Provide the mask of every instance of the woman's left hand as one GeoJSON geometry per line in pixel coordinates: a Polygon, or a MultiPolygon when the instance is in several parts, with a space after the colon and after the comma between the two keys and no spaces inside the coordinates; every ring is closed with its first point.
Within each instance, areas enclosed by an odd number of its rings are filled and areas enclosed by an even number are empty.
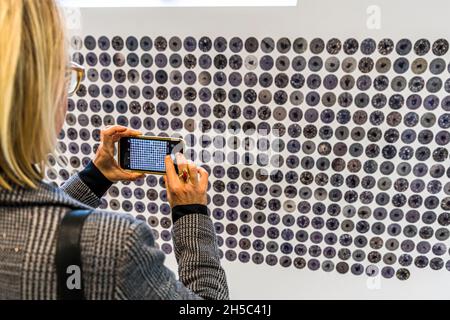
{"type": "Polygon", "coordinates": [[[93,163],[102,173],[106,178],[112,182],[125,181],[134,181],[144,176],[144,174],[132,172],[128,172],[122,169],[117,162],[114,156],[115,145],[122,137],[143,135],[141,132],[117,125],[109,126],[101,131],[101,142],[99,146],[93,163]]]}
{"type": "Polygon", "coordinates": [[[185,156],[180,153],[177,153],[176,158],[179,172],[187,172],[189,176],[188,181],[182,180],[181,179],[176,172],[171,156],[166,156],[165,160],[166,170],[167,171],[164,179],[167,190],[167,196],[170,206],[173,208],[180,205],[193,205],[191,204],[207,205],[208,172],[203,167],[198,167],[191,161],[186,160],[185,156]]]}

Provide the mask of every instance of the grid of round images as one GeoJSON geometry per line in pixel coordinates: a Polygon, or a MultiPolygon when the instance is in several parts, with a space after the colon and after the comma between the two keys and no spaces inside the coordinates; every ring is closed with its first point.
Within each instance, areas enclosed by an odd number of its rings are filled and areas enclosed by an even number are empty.
{"type": "MultiPolygon", "coordinates": [[[[61,132],[57,156],[51,156],[46,178],[59,185],[91,160],[99,143],[101,127],[113,124],[128,126],[149,135],[181,137],[186,141],[186,156],[210,171],[209,210],[214,223],[222,258],[229,261],[375,277],[405,280],[421,269],[449,272],[450,176],[449,160],[450,126],[450,68],[448,56],[449,42],[445,39],[329,39],[232,37],[120,36],[88,35],[71,39],[72,59],[86,67],[86,77],[76,95],[70,99],[65,129],[61,132]]],[[[133,183],[119,183],[110,188],[100,207],[107,210],[130,213],[147,222],[152,229],[159,247],[168,254],[172,253],[170,209],[161,176],[149,175],[133,183]]]]}

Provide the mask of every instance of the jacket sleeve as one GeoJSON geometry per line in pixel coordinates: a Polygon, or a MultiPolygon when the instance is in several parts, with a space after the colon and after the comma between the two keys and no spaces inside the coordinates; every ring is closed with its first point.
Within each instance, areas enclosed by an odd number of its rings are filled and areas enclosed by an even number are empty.
{"type": "Polygon", "coordinates": [[[85,169],[74,175],[66,182],[64,184],[61,188],[66,193],[73,198],[93,208],[97,208],[101,204],[101,199],[106,192],[111,186],[112,182],[107,179],[95,166],[91,161],[85,168],[85,169]]]}
{"type": "Polygon", "coordinates": [[[229,299],[229,294],[225,272],[220,263],[220,256],[213,224],[211,220],[207,215],[195,214],[187,214],[178,219],[173,228],[175,253],[179,268],[179,275],[184,284],[199,295],[206,299],[229,299]]]}
{"type": "Polygon", "coordinates": [[[218,299],[228,299],[228,289],[224,270],[221,268],[215,234],[212,222],[208,216],[197,214],[189,214],[177,220],[173,228],[175,252],[179,265],[180,280],[177,280],[173,272],[164,265],[165,254],[155,246],[153,235],[150,228],[143,221],[135,221],[130,227],[124,243],[118,269],[116,282],[116,298],[137,300],[142,299],[218,299]]]}

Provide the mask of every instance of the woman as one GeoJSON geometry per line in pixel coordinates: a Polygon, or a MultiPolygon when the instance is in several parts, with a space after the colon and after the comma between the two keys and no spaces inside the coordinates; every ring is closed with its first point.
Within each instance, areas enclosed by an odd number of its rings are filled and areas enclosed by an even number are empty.
{"type": "MultiPolygon", "coordinates": [[[[113,157],[114,144],[122,137],[141,133],[119,126],[113,126],[102,131],[102,140],[94,160],[82,171],[69,179],[60,190],[42,182],[47,154],[54,150],[57,135],[63,126],[67,103],[67,92],[70,81],[67,65],[63,27],[57,7],[53,0],[1,0],[0,5],[0,235],[0,299],[57,299],[57,280],[55,266],[56,238],[61,219],[72,210],[98,207],[101,198],[114,181],[140,179],[140,174],[126,172],[120,169],[113,157]]],[[[128,215],[94,211],[85,222],[81,236],[81,253],[85,296],[89,299],[228,299],[228,290],[224,272],[220,265],[219,256],[213,225],[206,212],[208,175],[205,170],[194,165],[178,155],[180,170],[186,170],[190,173],[189,181],[182,181],[175,172],[174,165],[170,157],[166,158],[168,199],[172,209],[175,254],[179,264],[180,281],[176,280],[173,273],[164,266],[164,254],[155,247],[154,238],[148,226],[128,215]]]]}

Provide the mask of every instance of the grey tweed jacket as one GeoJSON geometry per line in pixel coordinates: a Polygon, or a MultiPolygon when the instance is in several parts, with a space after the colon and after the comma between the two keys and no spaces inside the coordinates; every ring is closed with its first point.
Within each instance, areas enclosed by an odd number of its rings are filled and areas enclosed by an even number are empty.
{"type": "MultiPolygon", "coordinates": [[[[88,217],[84,226],[81,239],[83,270],[86,298],[92,299],[228,299],[228,289],[225,274],[220,264],[219,254],[213,224],[208,216],[195,213],[183,216],[176,221],[172,230],[176,258],[178,262],[180,281],[164,264],[165,254],[155,247],[153,234],[145,222],[134,219],[131,215],[119,214],[96,210],[88,217]]],[[[60,189],[43,182],[36,191],[15,186],[12,191],[0,190],[0,299],[56,299],[56,275],[54,259],[55,255],[57,230],[61,219],[70,210],[77,209],[96,208],[100,203],[100,197],[76,174],[60,189]]]]}

